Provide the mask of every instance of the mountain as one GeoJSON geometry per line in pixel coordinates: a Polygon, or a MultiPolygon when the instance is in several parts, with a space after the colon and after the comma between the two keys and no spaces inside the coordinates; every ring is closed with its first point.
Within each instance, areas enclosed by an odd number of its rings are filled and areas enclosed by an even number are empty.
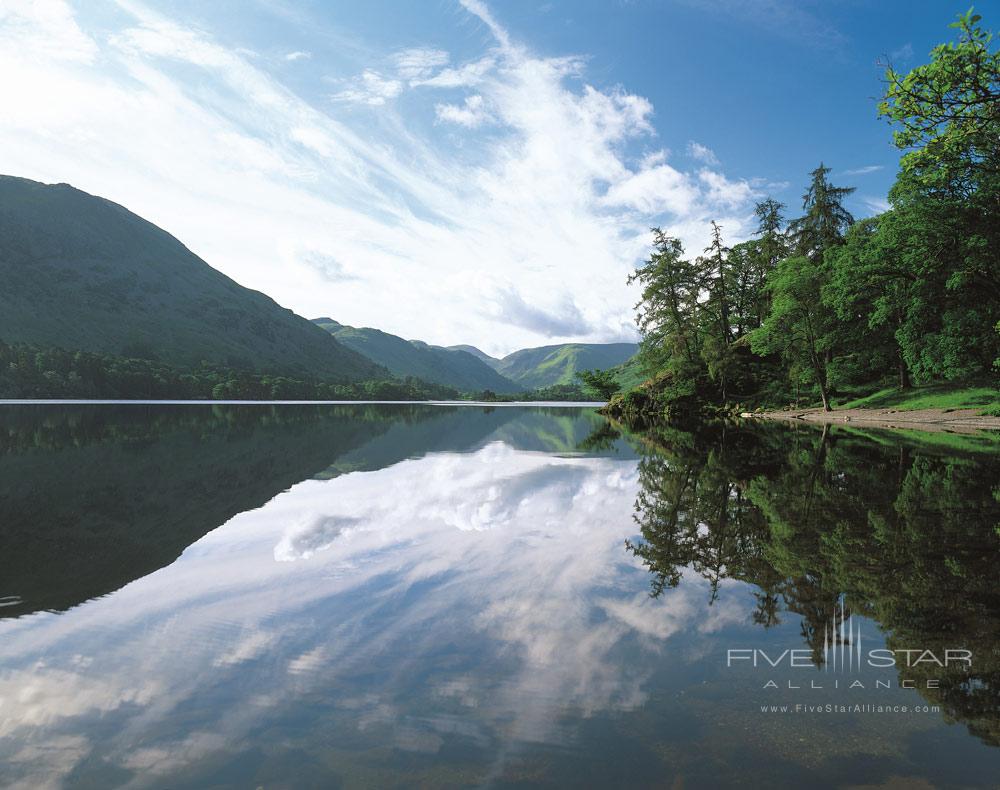
{"type": "Polygon", "coordinates": [[[457,350],[429,345],[421,341],[410,341],[374,328],[354,328],[325,317],[314,319],[315,324],[329,332],[343,345],[361,354],[400,377],[413,376],[429,382],[453,387],[463,392],[480,392],[487,389],[503,394],[522,392],[524,388],[501,375],[475,355],[464,350],[457,350]]]}
{"type": "Polygon", "coordinates": [[[624,363],[637,352],[638,345],[630,343],[613,343],[609,344],[564,344],[519,350],[499,360],[498,372],[526,388],[535,388],[575,382],[575,373],[580,370],[613,368],[624,363]]]}
{"type": "Polygon", "coordinates": [[[449,350],[463,351],[472,354],[495,370],[499,367],[501,360],[487,354],[476,347],[471,345],[460,344],[446,347],[449,350]]]}
{"type": "Polygon", "coordinates": [[[0,340],[151,359],[179,367],[195,367],[203,361],[220,366],[343,382],[386,377],[386,371],[336,341],[328,333],[259,292],[244,287],[209,266],[174,237],[117,204],[63,184],[48,185],[16,177],[0,175],[0,340]]]}

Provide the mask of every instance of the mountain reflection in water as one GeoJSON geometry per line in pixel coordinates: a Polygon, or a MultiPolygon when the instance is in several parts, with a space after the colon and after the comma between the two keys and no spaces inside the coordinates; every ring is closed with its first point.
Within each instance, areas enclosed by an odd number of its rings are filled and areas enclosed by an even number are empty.
{"type": "MultiPolygon", "coordinates": [[[[1000,772],[998,693],[1000,514],[1000,456],[993,442],[957,437],[938,449],[892,435],[780,427],[626,437],[589,409],[350,405],[225,407],[6,407],[0,418],[0,786],[343,786],[347,787],[848,785],[901,782],[918,786],[988,786],[1000,772]],[[855,615],[872,647],[968,647],[975,657],[971,670],[923,667],[907,677],[936,675],[941,688],[881,692],[879,701],[939,705],[941,713],[885,717],[763,715],[759,706],[779,702],[874,701],[861,693],[764,691],[765,674],[725,667],[728,648],[807,649],[816,664],[803,678],[825,673],[823,641],[838,601],[855,615]]],[[[870,676],[898,680],[896,668],[870,676]]]]}

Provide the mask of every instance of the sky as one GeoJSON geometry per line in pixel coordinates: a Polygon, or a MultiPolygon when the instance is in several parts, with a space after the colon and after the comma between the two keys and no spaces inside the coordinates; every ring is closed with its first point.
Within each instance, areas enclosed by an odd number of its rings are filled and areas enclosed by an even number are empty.
{"type": "Polygon", "coordinates": [[[323,316],[441,345],[471,343],[494,355],[552,343],[633,341],[636,288],[626,284],[628,273],[649,254],[650,226],[662,226],[696,256],[707,245],[710,220],[718,221],[729,244],[752,235],[754,201],[775,196],[796,216],[809,173],[822,159],[836,184],[858,188],[847,205],[857,218],[883,211],[899,158],[888,125],[877,118],[881,58],[904,70],[923,62],[965,4],[940,0],[684,0],[337,2],[270,0],[199,2],[0,0],[0,173],[71,185],[121,204],[173,234],[214,268],[309,318],[323,316]]]}

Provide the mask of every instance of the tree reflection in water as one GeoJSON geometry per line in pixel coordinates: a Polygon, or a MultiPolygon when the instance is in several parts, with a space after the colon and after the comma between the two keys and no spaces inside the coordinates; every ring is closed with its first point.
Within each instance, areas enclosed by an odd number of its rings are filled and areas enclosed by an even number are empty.
{"type": "Polygon", "coordinates": [[[1000,443],[947,435],[930,442],[883,432],[869,434],[838,428],[788,430],[778,425],[747,428],[715,428],[692,433],[669,429],[640,437],[646,453],[640,462],[640,488],[634,515],[642,536],[626,546],[652,572],[651,594],[655,597],[678,585],[684,573],[697,573],[709,581],[713,601],[724,578],[752,583],[757,601],[753,621],[767,628],[780,622],[784,611],[801,616],[802,634],[818,667],[824,660],[824,641],[839,600],[878,625],[893,650],[963,648],[973,651],[973,666],[921,664],[907,671],[929,703],[939,705],[948,720],[961,721],[984,742],[1000,746],[1000,443]],[[940,677],[940,688],[925,689],[920,679],[940,677]]]}

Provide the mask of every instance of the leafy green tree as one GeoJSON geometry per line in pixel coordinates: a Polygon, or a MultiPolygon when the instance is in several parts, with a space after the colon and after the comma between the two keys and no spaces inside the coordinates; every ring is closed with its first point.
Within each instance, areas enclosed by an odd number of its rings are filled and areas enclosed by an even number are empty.
{"type": "Polygon", "coordinates": [[[768,279],[767,287],[771,295],[771,311],[762,325],[750,335],[752,350],[758,354],[778,353],[794,368],[807,370],[818,389],[824,410],[831,411],[827,385],[827,359],[832,328],[835,322],[835,315],[822,299],[824,279],[822,270],[806,256],[795,256],[780,262],[768,279]]]}
{"type": "Polygon", "coordinates": [[[847,233],[843,244],[831,250],[826,258],[831,278],[823,292],[823,300],[834,309],[839,320],[840,346],[848,350],[835,362],[847,370],[841,377],[862,381],[879,380],[889,369],[897,372],[899,388],[908,389],[912,384],[902,340],[910,335],[909,321],[921,320],[919,311],[914,312],[918,282],[904,266],[899,253],[900,244],[891,212],[855,223],[847,233]]]}
{"type": "Polygon", "coordinates": [[[789,230],[797,255],[804,255],[817,262],[822,262],[825,252],[841,242],[844,233],[854,220],[852,215],[843,206],[843,199],[854,192],[855,188],[834,186],[826,179],[831,169],[820,162],[819,167],[812,171],[810,185],[803,197],[804,215],[790,222],[789,230]]]}
{"type": "Polygon", "coordinates": [[[790,223],[789,230],[796,256],[779,262],[768,279],[767,289],[771,296],[770,312],[766,320],[751,336],[751,346],[757,354],[777,353],[788,362],[790,375],[797,377],[806,372],[817,387],[825,410],[831,410],[829,374],[833,360],[838,330],[833,312],[822,298],[823,289],[830,277],[825,255],[843,242],[843,235],[854,219],[841,202],[855,189],[831,185],[827,177],[831,169],[822,164],[811,173],[811,182],[803,198],[804,215],[790,223]]]}
{"type": "Polygon", "coordinates": [[[985,177],[996,178],[998,173],[1000,126],[1000,54],[994,43],[993,33],[980,27],[981,17],[971,9],[950,26],[959,30],[959,41],[941,44],[932,50],[930,62],[901,75],[889,64],[886,71],[886,90],[879,107],[880,114],[897,127],[894,133],[895,144],[902,149],[914,149],[903,159],[902,168],[931,189],[951,189],[956,182],[969,192],[985,177]]]}
{"type": "Polygon", "coordinates": [[[642,335],[640,346],[640,359],[648,373],[655,373],[685,364],[697,365],[700,336],[698,321],[700,310],[699,299],[704,285],[697,266],[684,258],[683,246],[678,239],[668,236],[659,228],[653,228],[654,250],[650,257],[629,276],[628,283],[638,282],[642,287],[641,299],[636,306],[637,324],[642,335]]]}
{"type": "Polygon", "coordinates": [[[750,331],[760,326],[769,311],[769,294],[764,286],[767,275],[790,253],[788,239],[782,228],[783,222],[782,212],[785,207],[779,201],[768,198],[756,204],[755,211],[759,223],[754,238],[729,248],[727,264],[732,284],[728,290],[731,295],[730,315],[736,337],[741,338],[750,331]]]}
{"type": "Polygon", "coordinates": [[[899,178],[889,195],[893,208],[880,229],[887,237],[880,246],[893,245],[901,278],[908,280],[906,316],[897,333],[908,367],[919,377],[955,379],[988,372],[1000,348],[992,328],[1000,317],[1000,153],[1000,56],[991,33],[981,28],[980,17],[969,11],[952,26],[959,31],[958,41],[936,46],[929,61],[903,76],[890,67],[886,73],[887,88],[879,111],[897,127],[893,140],[904,151],[899,178]]]}
{"type": "Polygon", "coordinates": [[[608,400],[612,397],[620,390],[620,386],[612,370],[595,370],[584,370],[576,372],[576,377],[588,388],[598,394],[601,399],[608,400]]]}

